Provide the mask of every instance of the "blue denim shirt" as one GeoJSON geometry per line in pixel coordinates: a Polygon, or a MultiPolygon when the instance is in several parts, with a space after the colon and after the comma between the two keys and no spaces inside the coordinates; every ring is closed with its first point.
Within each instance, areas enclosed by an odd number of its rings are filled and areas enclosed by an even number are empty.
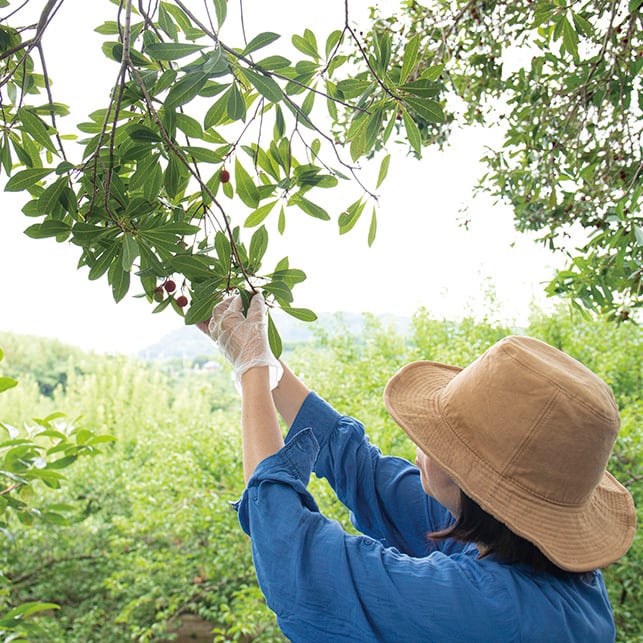
{"type": "Polygon", "coordinates": [[[354,419],[342,416],[312,392],[302,406],[281,450],[259,464],[238,505],[240,525],[251,538],[253,557],[259,584],[285,635],[296,643],[436,642],[443,643],[563,642],[606,643],[616,639],[612,612],[600,571],[596,571],[585,580],[574,577],[559,578],[543,573],[535,573],[521,565],[506,565],[490,556],[479,560],[476,546],[453,541],[433,542],[425,534],[446,527],[453,519],[446,509],[423,491],[418,469],[404,459],[383,456],[367,439],[362,425],[354,419]],[[324,517],[306,487],[312,471],[328,480],[342,502],[350,509],[353,524],[363,535],[350,535],[336,522],[324,517]]]}

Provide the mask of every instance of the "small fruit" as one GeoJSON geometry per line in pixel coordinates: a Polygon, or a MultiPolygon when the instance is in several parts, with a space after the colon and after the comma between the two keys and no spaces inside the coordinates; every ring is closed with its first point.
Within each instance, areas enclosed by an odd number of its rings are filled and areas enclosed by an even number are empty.
{"type": "Polygon", "coordinates": [[[228,183],[230,180],[230,173],[227,169],[223,169],[220,175],[220,179],[221,183],[228,183]]]}
{"type": "Polygon", "coordinates": [[[164,298],[164,295],[163,288],[159,286],[154,289],[153,294],[153,299],[157,302],[162,302],[164,298]]]}
{"type": "Polygon", "coordinates": [[[188,300],[186,296],[182,295],[176,299],[176,303],[180,308],[184,308],[188,304],[188,300]]]}
{"type": "Polygon", "coordinates": [[[169,279],[164,283],[164,287],[167,293],[170,293],[174,292],[176,288],[176,284],[173,280],[169,279]]]}

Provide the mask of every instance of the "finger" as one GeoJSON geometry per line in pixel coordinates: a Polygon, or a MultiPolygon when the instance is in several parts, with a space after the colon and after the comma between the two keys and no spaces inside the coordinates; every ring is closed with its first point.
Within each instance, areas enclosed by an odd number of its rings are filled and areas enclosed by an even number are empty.
{"type": "Polygon", "coordinates": [[[229,308],[233,301],[234,297],[228,297],[223,300],[214,306],[212,317],[218,317],[222,316],[225,311],[229,308]]]}
{"type": "Polygon", "coordinates": [[[216,340],[218,339],[221,333],[221,322],[224,315],[233,303],[234,297],[228,297],[214,306],[212,316],[208,324],[208,331],[211,337],[216,340]]]}
{"type": "Polygon", "coordinates": [[[257,292],[252,298],[250,303],[248,309],[247,317],[257,321],[263,318],[265,311],[265,300],[262,292],[257,292]]]}
{"type": "Polygon", "coordinates": [[[243,309],[243,301],[241,295],[237,294],[233,299],[230,305],[229,310],[231,312],[241,313],[243,309]]]}

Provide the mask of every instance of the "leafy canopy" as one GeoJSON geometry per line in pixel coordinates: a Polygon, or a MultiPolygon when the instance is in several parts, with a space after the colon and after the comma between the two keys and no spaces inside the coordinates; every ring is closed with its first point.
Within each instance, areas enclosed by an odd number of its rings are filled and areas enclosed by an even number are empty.
{"type": "MultiPolygon", "coordinates": [[[[51,237],[74,244],[91,280],[106,277],[118,302],[137,279],[156,312],[171,307],[190,323],[206,320],[217,300],[229,291],[240,291],[246,299],[260,286],[272,304],[303,320],[316,319],[313,311],[294,307],[292,289],[307,277],[285,257],[272,268],[263,265],[271,234],[284,234],[289,217],[304,215],[323,221],[335,220],[340,234],[349,232],[366,211],[370,213],[369,245],[377,234],[377,190],[386,178],[390,161],[387,147],[397,138],[418,158],[426,145],[443,145],[456,124],[505,122],[505,147],[487,154],[488,171],[480,185],[513,205],[519,230],[542,230],[543,240],[556,249],[574,224],[591,233],[549,287],[549,293],[566,293],[583,307],[610,310],[624,319],[641,303],[640,132],[640,20],[637,1],[557,3],[457,2],[402,2],[401,10],[389,18],[372,12],[372,28],[365,33],[354,30],[347,1],[343,22],[323,40],[308,27],[291,39],[295,54],[287,56],[279,33],[265,32],[241,37],[242,42],[224,42],[219,33],[228,16],[227,0],[213,0],[196,8],[181,0],[152,3],[115,0],[114,18],[99,26],[107,70],[116,70],[116,79],[106,105],[77,126],[83,136],[71,150],[62,125],[69,108],[55,101],[42,36],[65,0],[42,1],[38,23],[24,27],[25,2],[0,0],[6,16],[0,23],[0,169],[7,175],[6,190],[29,193],[23,213],[36,220],[25,232],[33,238],[51,237]],[[338,214],[326,211],[321,194],[349,182],[359,191],[338,214]],[[365,185],[359,174],[360,159],[380,158],[376,185],[365,185]],[[532,51],[530,62],[504,74],[503,64],[515,49],[532,51]]],[[[281,339],[270,320],[271,347],[279,354],[281,339]]]]}

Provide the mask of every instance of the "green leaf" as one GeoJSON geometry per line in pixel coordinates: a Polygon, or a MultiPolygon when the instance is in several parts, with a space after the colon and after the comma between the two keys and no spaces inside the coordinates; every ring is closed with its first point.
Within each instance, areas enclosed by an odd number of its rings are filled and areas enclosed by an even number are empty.
{"type": "Polygon", "coordinates": [[[57,237],[58,235],[69,234],[71,231],[71,226],[58,220],[45,220],[44,222],[30,226],[23,232],[32,239],[39,239],[51,237],[57,237]]]}
{"type": "Polygon", "coordinates": [[[282,56],[276,55],[272,55],[258,61],[255,66],[255,69],[268,70],[277,70],[285,68],[290,66],[291,62],[290,60],[282,56]]]}
{"type": "Polygon", "coordinates": [[[120,242],[117,240],[110,244],[110,245],[97,259],[93,265],[91,265],[88,277],[91,280],[95,280],[102,276],[109,268],[114,260],[120,248],[120,242]]]}
{"type": "Polygon", "coordinates": [[[123,237],[122,241],[121,260],[123,270],[129,272],[136,258],[139,254],[139,250],[137,242],[132,235],[126,233],[123,237]]]}
{"type": "Polygon", "coordinates": [[[22,123],[23,129],[38,143],[39,143],[52,153],[58,153],[52,141],[46,124],[34,112],[27,108],[22,107],[17,110],[17,117],[22,123]]]}
{"type": "Polygon", "coordinates": [[[318,316],[312,311],[308,309],[304,308],[298,308],[282,307],[282,310],[295,318],[305,322],[312,322],[317,320],[318,316]]]}
{"type": "Polygon", "coordinates": [[[405,109],[403,112],[403,121],[406,131],[409,143],[418,156],[421,155],[421,135],[418,128],[413,119],[405,109]]]}
{"type": "Polygon", "coordinates": [[[241,53],[242,56],[246,56],[249,54],[270,44],[281,37],[281,35],[273,32],[263,32],[254,37],[246,46],[241,53]]]}
{"type": "Polygon", "coordinates": [[[0,392],[3,392],[14,387],[18,385],[18,381],[12,378],[6,377],[0,377],[0,392]]]}
{"type": "Polygon", "coordinates": [[[204,118],[204,128],[207,130],[216,125],[223,123],[228,117],[228,111],[229,92],[220,97],[217,101],[216,100],[208,110],[204,118]]]}
{"type": "Polygon", "coordinates": [[[283,205],[280,210],[280,212],[278,220],[278,230],[279,234],[283,235],[285,231],[286,224],[285,211],[283,205]]]}
{"type": "Polygon", "coordinates": [[[325,209],[309,200],[297,193],[291,198],[290,202],[298,207],[307,214],[315,218],[322,220],[330,220],[331,218],[325,209]]]}
{"type": "Polygon", "coordinates": [[[164,175],[164,186],[167,193],[170,198],[174,198],[178,191],[180,175],[179,168],[179,162],[173,154],[169,159],[164,175]]]}
{"type": "Polygon", "coordinates": [[[203,130],[199,122],[194,118],[186,114],[180,113],[176,113],[176,122],[177,126],[186,136],[194,138],[203,138],[203,130]]]}
{"type": "Polygon", "coordinates": [[[368,241],[368,245],[370,248],[373,244],[376,237],[377,229],[377,214],[375,206],[373,209],[370,226],[369,227],[368,241]]]}
{"type": "Polygon", "coordinates": [[[299,35],[292,35],[292,41],[293,45],[301,52],[315,59],[316,61],[320,57],[316,47],[306,38],[299,35]]]}
{"type": "Polygon", "coordinates": [[[562,34],[564,47],[574,58],[578,57],[578,36],[573,26],[566,16],[562,20],[562,34]]]}
{"type": "Polygon", "coordinates": [[[436,101],[426,98],[424,99],[408,97],[404,99],[404,103],[410,107],[423,119],[428,122],[435,123],[440,123],[445,121],[445,115],[440,104],[436,101]]]}
{"type": "Polygon", "coordinates": [[[272,351],[275,357],[278,358],[281,356],[283,349],[283,344],[281,338],[272,318],[272,317],[268,311],[268,334],[269,344],[272,351]]]}
{"type": "Polygon", "coordinates": [[[365,207],[366,203],[362,198],[360,198],[349,206],[338,218],[339,232],[340,234],[344,234],[350,231],[355,225],[359,219],[365,207]]]}
{"type": "Polygon", "coordinates": [[[349,99],[356,98],[362,95],[372,84],[370,81],[361,79],[352,79],[350,78],[342,80],[337,83],[337,89],[345,99],[349,99]]]}
{"type": "Polygon", "coordinates": [[[380,167],[377,181],[376,185],[376,189],[379,188],[387,176],[391,157],[388,153],[382,160],[380,167]]]}
{"type": "Polygon", "coordinates": [[[162,142],[163,140],[159,132],[147,126],[135,124],[137,125],[127,126],[126,131],[130,138],[135,141],[141,143],[151,143],[162,142]]]}
{"type": "Polygon", "coordinates": [[[252,235],[249,247],[249,260],[255,272],[260,266],[268,246],[268,233],[265,226],[261,225],[252,235]]]}
{"type": "Polygon", "coordinates": [[[440,94],[440,87],[436,82],[423,78],[406,84],[405,84],[398,88],[403,92],[411,93],[422,98],[434,98],[440,94]]]}
{"type": "Polygon", "coordinates": [[[41,611],[60,609],[59,605],[52,603],[47,603],[31,601],[22,603],[17,607],[4,614],[3,615],[3,619],[13,619],[19,617],[21,619],[41,611]]]}
{"type": "Polygon", "coordinates": [[[112,288],[113,298],[117,303],[123,299],[129,289],[130,283],[130,273],[122,269],[121,261],[114,261],[109,268],[108,275],[108,280],[112,288]]]}
{"type": "Polygon", "coordinates": [[[158,22],[159,26],[172,40],[176,40],[178,37],[178,32],[175,24],[170,14],[165,7],[163,2],[161,3],[159,9],[158,18],[158,22]]]}
{"type": "Polygon", "coordinates": [[[235,82],[231,86],[229,90],[226,94],[227,98],[227,111],[228,115],[231,120],[240,120],[245,121],[246,115],[246,107],[244,99],[235,82]]]}
{"type": "Polygon", "coordinates": [[[276,103],[281,101],[283,95],[279,86],[272,78],[256,73],[249,69],[245,69],[244,74],[259,93],[272,102],[276,103]]]}
{"type": "Polygon", "coordinates": [[[415,34],[408,42],[405,49],[399,83],[403,84],[407,79],[417,63],[419,47],[419,35],[415,34]]]}
{"type": "Polygon", "coordinates": [[[145,51],[151,58],[157,61],[169,61],[176,60],[194,53],[203,49],[203,45],[199,45],[190,43],[180,43],[173,42],[169,43],[154,43],[146,46],[145,51]]]}
{"type": "Polygon", "coordinates": [[[326,41],[325,50],[326,58],[328,59],[339,42],[342,36],[343,31],[339,30],[335,30],[330,33],[326,41]]]}
{"type": "Polygon", "coordinates": [[[42,214],[52,214],[60,203],[63,192],[68,183],[67,177],[62,177],[56,181],[45,189],[38,199],[38,206],[42,214]]]}
{"type": "Polygon", "coordinates": [[[235,178],[237,194],[244,204],[251,208],[257,208],[260,198],[259,192],[252,179],[248,173],[237,158],[235,161],[235,178]]]}
{"type": "Polygon", "coordinates": [[[278,201],[276,200],[267,203],[261,206],[252,212],[246,219],[244,223],[244,227],[252,228],[262,223],[272,210],[278,201]]]}
{"type": "Polygon", "coordinates": [[[218,291],[202,299],[193,299],[192,303],[185,316],[185,323],[189,325],[205,321],[211,317],[213,309],[220,295],[218,291]]]}
{"type": "Polygon", "coordinates": [[[438,80],[444,69],[444,64],[428,66],[421,74],[421,78],[430,81],[434,81],[438,80]]]}
{"type": "Polygon", "coordinates": [[[95,28],[94,31],[102,35],[117,35],[119,32],[119,27],[117,21],[105,21],[103,24],[95,28]]]}
{"type": "Polygon", "coordinates": [[[218,153],[209,148],[194,146],[185,146],[181,148],[187,156],[199,162],[220,164],[223,160],[223,157],[218,153]]]}
{"type": "Polygon", "coordinates": [[[382,128],[383,123],[384,109],[380,106],[372,111],[371,115],[368,118],[364,129],[365,139],[365,146],[361,154],[367,154],[375,144],[382,128]]]}
{"type": "Polygon", "coordinates": [[[227,270],[229,269],[232,251],[230,241],[226,235],[222,232],[218,231],[215,236],[215,248],[217,256],[221,265],[227,270]]]}
{"type": "Polygon", "coordinates": [[[217,24],[220,29],[225,20],[227,15],[227,0],[213,0],[214,2],[215,10],[217,18],[217,24]]]}
{"type": "Polygon", "coordinates": [[[572,12],[572,15],[574,23],[578,32],[582,33],[585,37],[591,37],[593,34],[593,27],[591,23],[586,19],[578,13],[572,12]]]}
{"type": "Polygon", "coordinates": [[[273,280],[273,282],[278,281],[282,281],[290,288],[294,287],[297,284],[306,280],[306,275],[304,271],[299,269],[289,268],[287,267],[288,263],[288,258],[286,257],[280,261],[276,270],[271,274],[266,276],[273,280]]]}
{"type": "Polygon", "coordinates": [[[165,99],[164,104],[166,109],[172,109],[178,107],[187,103],[197,96],[199,92],[203,87],[208,79],[208,76],[202,72],[190,72],[172,86],[165,99]]]}
{"type": "Polygon", "coordinates": [[[55,170],[52,168],[31,168],[29,169],[23,170],[10,177],[5,186],[5,191],[12,192],[19,192],[34,186],[41,180],[55,170]]]}

